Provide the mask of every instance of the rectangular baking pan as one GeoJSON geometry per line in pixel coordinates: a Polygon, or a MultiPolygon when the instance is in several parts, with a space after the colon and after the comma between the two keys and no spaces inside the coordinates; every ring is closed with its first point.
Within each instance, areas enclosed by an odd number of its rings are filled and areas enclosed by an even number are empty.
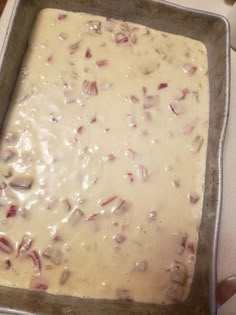
{"type": "Polygon", "coordinates": [[[202,219],[200,230],[195,273],[190,295],[184,303],[173,305],[160,305],[118,301],[83,299],[72,297],[56,296],[41,292],[4,287],[0,287],[0,311],[11,314],[74,315],[191,315],[216,315],[215,285],[216,281],[216,256],[222,192],[222,152],[229,108],[229,62],[230,58],[229,37],[229,26],[226,19],[218,15],[185,8],[161,1],[158,2],[151,0],[21,0],[16,0],[14,6],[6,36],[0,54],[0,126],[2,126],[12,95],[21,63],[37,13],[44,8],[58,8],[73,11],[78,11],[107,16],[142,24],[163,31],[186,36],[202,41],[208,50],[210,97],[209,138],[208,142],[204,198],[202,219]]]}

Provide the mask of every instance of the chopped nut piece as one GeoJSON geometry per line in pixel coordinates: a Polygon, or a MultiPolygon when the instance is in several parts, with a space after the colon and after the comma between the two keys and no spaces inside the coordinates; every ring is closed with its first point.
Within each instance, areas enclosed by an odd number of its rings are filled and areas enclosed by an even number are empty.
{"type": "Polygon", "coordinates": [[[2,264],[2,269],[7,270],[9,270],[11,268],[12,264],[10,260],[8,259],[6,259],[2,264]]]}
{"type": "Polygon", "coordinates": [[[113,154],[108,154],[108,155],[104,157],[104,161],[114,161],[116,158],[117,157],[113,154]]]}
{"type": "Polygon", "coordinates": [[[187,97],[186,96],[189,92],[188,88],[183,88],[185,89],[179,90],[178,91],[174,96],[174,100],[179,101],[183,100],[187,97]]]}
{"type": "Polygon", "coordinates": [[[65,40],[69,37],[68,36],[67,34],[62,32],[62,33],[59,34],[58,37],[60,40],[65,40]]]}
{"type": "Polygon", "coordinates": [[[103,207],[110,203],[118,197],[116,196],[112,196],[108,198],[107,199],[102,201],[101,204],[102,208],[103,207]]]}
{"type": "Polygon", "coordinates": [[[173,186],[177,188],[181,187],[180,186],[180,181],[176,179],[175,178],[172,182],[173,186]]]}
{"type": "Polygon", "coordinates": [[[135,177],[133,173],[129,172],[125,174],[124,177],[130,179],[128,180],[132,183],[135,179],[135,177]]]}
{"type": "Polygon", "coordinates": [[[40,290],[46,291],[48,288],[48,283],[39,275],[34,275],[32,278],[30,283],[30,287],[31,289],[40,290]]]}
{"type": "Polygon", "coordinates": [[[82,134],[83,133],[85,128],[82,126],[81,126],[77,128],[77,132],[78,134],[82,134]]]}
{"type": "Polygon", "coordinates": [[[99,60],[97,61],[96,62],[96,66],[99,67],[107,66],[108,64],[108,60],[99,60]]]}
{"type": "Polygon", "coordinates": [[[16,154],[12,149],[7,149],[3,151],[2,150],[1,157],[4,162],[7,162],[13,158],[16,154]]]}
{"type": "Polygon", "coordinates": [[[190,146],[191,151],[194,153],[198,153],[200,151],[204,141],[203,137],[202,137],[199,135],[197,135],[194,139],[191,145],[190,146]]]}
{"type": "Polygon", "coordinates": [[[193,98],[194,98],[197,103],[199,103],[199,92],[197,91],[192,91],[192,93],[191,93],[193,98]]]}
{"type": "Polygon", "coordinates": [[[58,249],[51,247],[53,246],[48,246],[43,252],[42,256],[50,260],[53,264],[58,265],[60,265],[62,263],[63,259],[63,253],[58,249]]]}
{"type": "Polygon", "coordinates": [[[16,216],[17,214],[18,207],[15,205],[11,205],[8,209],[6,214],[6,218],[8,218],[16,216]]]}
{"type": "Polygon", "coordinates": [[[9,169],[8,165],[7,167],[3,168],[5,167],[2,168],[1,166],[0,175],[1,175],[5,178],[8,178],[12,176],[12,172],[10,167],[9,169]]]}
{"type": "Polygon", "coordinates": [[[121,300],[132,301],[131,295],[129,290],[125,289],[117,289],[116,292],[117,298],[121,300]]]}
{"type": "Polygon", "coordinates": [[[50,270],[55,269],[55,265],[46,264],[45,266],[44,266],[46,270],[50,270]]]}
{"type": "Polygon", "coordinates": [[[171,274],[171,279],[172,281],[177,283],[183,286],[184,285],[186,284],[187,279],[188,275],[186,266],[182,263],[176,261],[173,265],[172,267],[171,274]]]}
{"type": "Polygon", "coordinates": [[[83,92],[88,95],[97,95],[98,93],[97,85],[96,81],[92,81],[84,80],[82,87],[83,92]]]}
{"type": "Polygon", "coordinates": [[[195,243],[191,241],[189,243],[188,241],[187,248],[189,251],[190,252],[193,254],[195,253],[195,243]]]}
{"type": "Polygon", "coordinates": [[[135,264],[135,269],[139,271],[144,272],[147,270],[148,266],[148,264],[146,260],[139,260],[141,261],[137,261],[135,264]]]}
{"type": "Polygon", "coordinates": [[[188,195],[189,200],[191,204],[195,204],[199,201],[200,197],[197,193],[192,193],[188,195]]]}
{"type": "Polygon", "coordinates": [[[149,221],[155,221],[157,216],[157,211],[151,211],[149,214],[149,218],[148,216],[149,221]]]}
{"type": "Polygon", "coordinates": [[[0,188],[1,190],[5,189],[7,185],[6,185],[5,181],[0,178],[0,188]]]}
{"type": "Polygon", "coordinates": [[[92,56],[90,49],[88,48],[85,53],[85,57],[86,59],[90,59],[92,56]]]}
{"type": "Polygon", "coordinates": [[[69,215],[67,220],[69,224],[74,225],[78,224],[84,216],[84,214],[82,210],[78,208],[76,208],[72,210],[69,215]]]}
{"type": "Polygon", "coordinates": [[[180,249],[178,253],[180,255],[182,255],[185,251],[188,239],[188,234],[186,233],[180,233],[180,235],[178,235],[179,245],[180,245],[180,249]]]}
{"type": "Polygon", "coordinates": [[[184,72],[186,74],[190,76],[193,76],[197,70],[197,66],[195,66],[189,63],[186,63],[182,68],[182,69],[184,72]]]}
{"type": "Polygon", "coordinates": [[[170,301],[175,302],[180,302],[182,300],[184,293],[184,287],[182,286],[178,283],[172,282],[167,292],[167,296],[170,301]]]}
{"type": "Polygon", "coordinates": [[[145,109],[149,109],[154,107],[158,105],[159,103],[159,96],[157,95],[145,95],[143,103],[143,108],[145,109]]]}
{"type": "Polygon", "coordinates": [[[25,254],[31,247],[33,242],[33,240],[30,235],[26,234],[27,235],[24,235],[22,240],[19,244],[17,250],[17,256],[21,254],[25,254]]]}
{"type": "Polygon", "coordinates": [[[17,134],[16,134],[12,132],[7,132],[5,136],[4,137],[5,142],[9,144],[14,144],[17,140],[17,134]]]}
{"type": "Polygon", "coordinates": [[[131,95],[130,100],[131,103],[136,103],[140,102],[139,98],[134,95],[131,95]]]}
{"type": "Polygon", "coordinates": [[[124,33],[123,32],[119,32],[115,34],[115,44],[117,45],[121,45],[127,43],[129,41],[129,37],[124,33]]]}
{"type": "Polygon", "coordinates": [[[98,218],[99,214],[100,213],[95,213],[91,215],[90,215],[87,220],[88,221],[94,221],[98,218]]]}
{"type": "Polygon", "coordinates": [[[64,269],[61,275],[60,280],[61,281],[59,281],[61,285],[65,284],[68,280],[71,274],[71,273],[68,269],[64,269]]]}
{"type": "Polygon", "coordinates": [[[32,250],[26,255],[31,258],[38,272],[41,271],[42,266],[41,261],[40,255],[39,255],[38,251],[34,250],[32,250]]]}
{"type": "Polygon", "coordinates": [[[127,212],[130,207],[130,203],[125,200],[121,199],[120,198],[118,205],[116,205],[116,206],[112,208],[112,213],[121,214],[125,213],[126,212],[127,212]]]}
{"type": "Polygon", "coordinates": [[[139,177],[141,177],[144,182],[147,181],[148,177],[149,177],[147,168],[146,167],[142,165],[138,165],[138,173],[139,177]]]}
{"type": "Polygon", "coordinates": [[[169,107],[172,112],[177,116],[184,114],[185,110],[182,105],[181,105],[173,102],[169,104],[169,107]]]}
{"type": "Polygon", "coordinates": [[[12,188],[21,190],[30,189],[32,185],[33,181],[34,180],[30,177],[14,177],[16,178],[12,178],[10,182],[9,183],[9,184],[12,188]]]}
{"type": "Polygon", "coordinates": [[[62,201],[65,206],[66,210],[66,211],[70,211],[71,209],[71,204],[68,198],[66,199],[65,199],[62,201]]]}
{"type": "Polygon", "coordinates": [[[159,91],[161,89],[163,89],[168,87],[168,84],[166,83],[160,83],[158,86],[159,91]]]}
{"type": "Polygon", "coordinates": [[[89,30],[90,31],[95,34],[101,34],[101,22],[99,21],[93,20],[91,21],[90,21],[87,23],[89,30]]]}
{"type": "Polygon", "coordinates": [[[113,237],[113,238],[118,244],[122,244],[126,239],[126,236],[123,234],[118,234],[113,237]]]}
{"type": "Polygon", "coordinates": [[[11,241],[9,239],[2,235],[0,235],[0,250],[4,252],[9,254],[13,252],[14,249],[12,243],[11,245],[11,241]]]}
{"type": "Polygon", "coordinates": [[[128,116],[128,126],[132,128],[137,128],[137,123],[134,116],[131,114],[126,115],[128,116]]]}
{"type": "Polygon", "coordinates": [[[59,14],[57,18],[59,21],[65,20],[67,18],[67,14],[59,14]]]}
{"type": "Polygon", "coordinates": [[[71,55],[75,54],[78,50],[80,45],[80,41],[78,41],[74,43],[69,46],[69,51],[70,55],[71,55]]]}

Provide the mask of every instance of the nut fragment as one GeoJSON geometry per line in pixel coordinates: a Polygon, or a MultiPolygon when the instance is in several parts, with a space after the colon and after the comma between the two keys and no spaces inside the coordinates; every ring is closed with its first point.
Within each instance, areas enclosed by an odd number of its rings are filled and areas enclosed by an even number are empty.
{"type": "Polygon", "coordinates": [[[42,267],[41,258],[39,252],[36,250],[31,250],[31,251],[27,253],[27,256],[32,259],[32,261],[38,273],[39,272],[40,272],[42,267]]]}
{"type": "Polygon", "coordinates": [[[44,251],[43,253],[43,257],[44,257],[50,260],[53,264],[58,265],[60,265],[62,263],[63,259],[63,253],[58,249],[53,248],[52,246],[48,246],[44,251]]]}
{"type": "Polygon", "coordinates": [[[8,178],[12,176],[12,172],[10,168],[4,168],[6,169],[2,169],[0,172],[0,173],[4,178],[8,178]]]}
{"type": "Polygon", "coordinates": [[[0,250],[4,252],[9,254],[13,252],[14,248],[10,240],[3,235],[0,235],[0,250]]]}
{"type": "Polygon", "coordinates": [[[182,300],[184,293],[184,287],[177,283],[172,282],[167,292],[167,296],[170,301],[175,302],[180,302],[182,300]]]}
{"type": "Polygon", "coordinates": [[[113,239],[119,244],[123,244],[121,243],[125,242],[126,238],[127,237],[123,234],[118,234],[114,236],[113,235],[113,239]]]}
{"type": "Polygon", "coordinates": [[[6,188],[7,185],[6,184],[4,180],[0,177],[0,188],[2,191],[5,187],[6,188]]]}
{"type": "Polygon", "coordinates": [[[68,280],[71,274],[71,272],[69,270],[65,269],[64,269],[61,275],[60,280],[61,281],[59,281],[61,285],[65,284],[68,280]]]}
{"type": "Polygon", "coordinates": [[[199,201],[200,197],[197,193],[192,193],[188,195],[189,200],[191,204],[195,204],[199,201]]]}
{"type": "Polygon", "coordinates": [[[67,219],[67,222],[72,225],[76,225],[77,224],[81,221],[84,216],[84,214],[82,210],[78,208],[76,208],[72,210],[69,215],[67,219]]]}
{"type": "Polygon", "coordinates": [[[148,220],[151,221],[155,221],[157,216],[157,211],[152,211],[149,213],[148,220]]]}
{"type": "Polygon", "coordinates": [[[132,301],[131,295],[129,290],[125,289],[117,289],[116,292],[117,298],[121,300],[130,301],[132,301]]]}
{"type": "Polygon", "coordinates": [[[44,279],[39,275],[34,275],[32,278],[29,286],[31,289],[40,290],[46,291],[48,288],[48,284],[46,280],[44,279]]]}
{"type": "Polygon", "coordinates": [[[33,240],[29,234],[25,234],[22,239],[18,246],[17,251],[17,256],[21,254],[25,254],[31,247],[33,242],[33,240]]]}
{"type": "Polygon", "coordinates": [[[65,199],[63,199],[62,202],[64,206],[66,211],[70,211],[71,209],[71,204],[69,199],[67,198],[65,199]]]}
{"type": "Polygon", "coordinates": [[[116,158],[117,157],[113,154],[109,154],[103,157],[104,162],[105,161],[114,161],[116,158]]]}
{"type": "Polygon", "coordinates": [[[68,37],[68,35],[67,34],[62,32],[62,34],[61,32],[58,36],[59,39],[63,41],[67,39],[68,37]]]}
{"type": "Polygon", "coordinates": [[[187,270],[186,266],[182,263],[176,261],[172,267],[171,274],[171,280],[174,282],[179,284],[183,286],[186,284],[187,278],[188,277],[187,270]]]}
{"type": "Polygon", "coordinates": [[[1,155],[1,159],[5,162],[7,162],[13,158],[16,154],[12,149],[4,149],[6,150],[2,151],[1,155]]]}
{"type": "Polygon", "coordinates": [[[139,260],[141,261],[136,261],[135,266],[135,268],[137,271],[144,272],[147,270],[148,266],[148,264],[146,260],[139,260]]]}
{"type": "Polygon", "coordinates": [[[199,135],[197,135],[194,139],[191,145],[190,146],[191,151],[194,153],[198,153],[200,151],[204,141],[203,137],[199,135]]]}
{"type": "Polygon", "coordinates": [[[90,22],[89,20],[87,24],[89,32],[91,32],[97,34],[101,34],[101,21],[95,20],[91,20],[90,22]]]}
{"type": "Polygon", "coordinates": [[[30,177],[16,177],[12,179],[9,184],[12,188],[20,190],[23,190],[30,189],[32,185],[33,181],[34,180],[30,177]]]}
{"type": "Polygon", "coordinates": [[[16,134],[12,132],[7,132],[4,137],[5,142],[9,144],[14,144],[16,142],[17,138],[17,134],[16,134]]]}
{"type": "Polygon", "coordinates": [[[6,259],[2,264],[1,266],[3,268],[1,269],[8,270],[11,268],[12,264],[10,260],[8,259],[6,259]]]}
{"type": "Polygon", "coordinates": [[[131,204],[127,201],[123,199],[119,199],[118,201],[119,203],[115,205],[112,209],[112,213],[114,213],[120,215],[126,213],[129,209],[131,204]]]}

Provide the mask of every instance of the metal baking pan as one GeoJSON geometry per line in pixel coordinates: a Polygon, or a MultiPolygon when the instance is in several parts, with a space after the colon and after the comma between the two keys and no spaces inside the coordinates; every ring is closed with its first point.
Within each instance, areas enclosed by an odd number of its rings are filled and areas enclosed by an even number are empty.
{"type": "Polygon", "coordinates": [[[196,10],[188,9],[161,1],[157,2],[153,0],[16,0],[3,46],[0,50],[0,125],[2,125],[10,102],[21,63],[37,13],[44,8],[58,8],[73,11],[79,11],[112,17],[146,25],[159,30],[190,37],[203,42],[208,50],[210,97],[210,110],[209,133],[205,182],[205,189],[202,220],[200,230],[195,273],[190,295],[185,302],[174,305],[161,305],[104,300],[81,299],[73,297],[57,296],[41,292],[4,287],[0,287],[0,311],[11,314],[26,314],[59,315],[63,314],[74,315],[190,315],[216,315],[215,285],[216,281],[216,256],[222,193],[222,152],[229,108],[229,62],[230,58],[229,37],[229,26],[227,20],[221,16],[196,10]]]}

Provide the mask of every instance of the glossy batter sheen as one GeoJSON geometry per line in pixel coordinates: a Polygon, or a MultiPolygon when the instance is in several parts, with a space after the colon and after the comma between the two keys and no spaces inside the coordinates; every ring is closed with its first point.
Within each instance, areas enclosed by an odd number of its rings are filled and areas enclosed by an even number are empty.
{"type": "Polygon", "coordinates": [[[193,276],[199,226],[201,217],[208,127],[209,98],[206,47],[201,43],[191,39],[160,32],[141,25],[86,14],[47,9],[40,12],[32,34],[2,135],[0,155],[1,188],[0,207],[0,285],[46,290],[52,293],[95,298],[120,299],[159,303],[172,303],[184,300],[188,294],[193,276]]]}

